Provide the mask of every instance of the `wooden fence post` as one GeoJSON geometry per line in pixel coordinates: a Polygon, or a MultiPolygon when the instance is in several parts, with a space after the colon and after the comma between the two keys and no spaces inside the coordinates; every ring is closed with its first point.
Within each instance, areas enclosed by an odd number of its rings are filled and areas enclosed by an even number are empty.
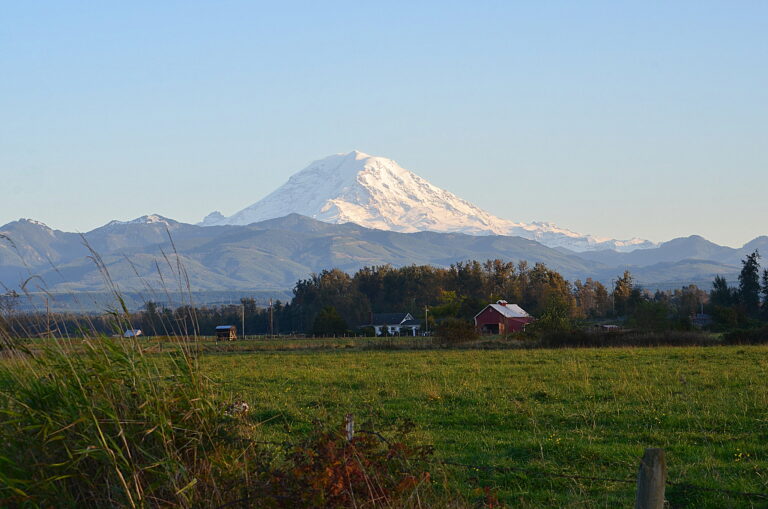
{"type": "Polygon", "coordinates": [[[345,419],[345,426],[346,440],[351,442],[354,437],[354,419],[353,414],[346,414],[345,419]]]}
{"type": "Polygon", "coordinates": [[[641,461],[638,474],[635,509],[663,509],[665,496],[665,487],[667,472],[665,460],[664,450],[659,448],[647,448],[641,461]]]}

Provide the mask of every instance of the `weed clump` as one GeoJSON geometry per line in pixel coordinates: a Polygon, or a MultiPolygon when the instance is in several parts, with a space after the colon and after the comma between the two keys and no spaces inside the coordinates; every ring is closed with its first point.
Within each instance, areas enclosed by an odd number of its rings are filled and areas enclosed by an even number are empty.
{"type": "Polygon", "coordinates": [[[340,430],[322,428],[279,451],[259,446],[257,428],[250,415],[250,404],[243,400],[225,400],[211,380],[201,374],[195,356],[182,341],[174,353],[162,355],[144,353],[138,342],[99,338],[66,345],[60,340],[44,351],[2,360],[0,370],[0,506],[115,507],[218,507],[228,505],[259,507],[406,507],[418,504],[429,491],[430,475],[425,466],[431,447],[409,445],[408,430],[399,430],[391,440],[372,430],[350,437],[340,430]]]}
{"type": "Polygon", "coordinates": [[[4,436],[0,449],[3,465],[0,469],[0,502],[7,504],[102,506],[190,505],[201,491],[216,492],[215,472],[221,459],[216,441],[226,439],[227,431],[209,381],[198,373],[195,358],[184,353],[165,356],[162,361],[145,356],[134,343],[120,343],[108,338],[90,339],[66,349],[59,343],[33,358],[21,358],[0,364],[0,435],[4,436]]]}

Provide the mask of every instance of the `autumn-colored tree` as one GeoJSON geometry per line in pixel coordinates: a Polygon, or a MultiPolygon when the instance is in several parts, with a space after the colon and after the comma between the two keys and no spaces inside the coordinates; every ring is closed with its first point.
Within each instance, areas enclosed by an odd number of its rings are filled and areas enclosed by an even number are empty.
{"type": "Polygon", "coordinates": [[[633,299],[634,287],[634,279],[629,270],[626,270],[622,276],[616,279],[614,286],[612,295],[613,299],[613,306],[615,313],[621,316],[628,314],[632,311],[632,301],[637,299],[633,299]]]}
{"type": "Polygon", "coordinates": [[[585,284],[577,279],[573,290],[576,303],[576,316],[580,318],[592,318],[605,316],[610,309],[610,300],[607,289],[602,283],[595,281],[591,278],[587,278],[585,284]]]}

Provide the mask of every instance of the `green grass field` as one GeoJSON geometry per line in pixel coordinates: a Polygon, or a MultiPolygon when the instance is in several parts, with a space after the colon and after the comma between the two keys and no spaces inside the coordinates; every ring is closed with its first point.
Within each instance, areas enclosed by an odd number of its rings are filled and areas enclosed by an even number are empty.
{"type": "Polygon", "coordinates": [[[407,419],[415,423],[418,441],[435,445],[437,459],[469,464],[521,468],[527,472],[501,472],[449,467],[449,483],[470,496],[480,487],[491,486],[502,500],[515,507],[630,507],[634,500],[634,484],[549,476],[554,473],[633,480],[645,447],[661,447],[666,450],[670,484],[666,493],[672,507],[768,507],[768,500],[690,489],[673,483],[689,483],[704,487],[768,494],[768,346],[740,347],[642,348],[539,350],[308,351],[208,353],[202,357],[203,369],[235,397],[243,397],[253,408],[252,418],[261,424],[264,441],[289,441],[307,431],[318,418],[341,423],[344,413],[354,413],[358,423],[370,421],[383,432],[407,419]]]}

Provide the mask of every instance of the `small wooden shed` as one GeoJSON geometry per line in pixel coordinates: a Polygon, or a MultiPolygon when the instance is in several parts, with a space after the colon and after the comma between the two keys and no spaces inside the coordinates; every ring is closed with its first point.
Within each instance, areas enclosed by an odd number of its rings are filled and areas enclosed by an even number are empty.
{"type": "Polygon", "coordinates": [[[221,325],[216,327],[215,331],[216,333],[216,341],[231,341],[237,339],[237,330],[236,326],[232,325],[221,325]]]}

